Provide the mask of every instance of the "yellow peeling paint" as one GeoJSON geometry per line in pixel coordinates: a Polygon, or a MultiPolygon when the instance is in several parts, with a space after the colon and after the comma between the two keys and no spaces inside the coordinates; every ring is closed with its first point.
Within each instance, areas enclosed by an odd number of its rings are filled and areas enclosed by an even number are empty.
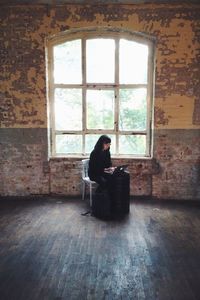
{"type": "Polygon", "coordinates": [[[17,81],[20,77],[21,73],[18,71],[14,72],[16,73],[11,74],[10,79],[11,80],[7,81],[7,85],[9,85],[9,83],[12,84],[12,82],[17,81]]]}
{"type": "Polygon", "coordinates": [[[36,75],[36,68],[31,67],[28,71],[28,74],[27,74],[29,82],[31,82],[34,77],[35,79],[36,75]]]}
{"type": "MultiPolygon", "coordinates": [[[[91,12],[92,6],[71,5],[63,6],[63,10],[66,9],[66,18],[56,19],[57,14],[55,7],[50,7],[49,10],[42,10],[43,14],[40,20],[35,19],[35,15],[30,21],[37,24],[37,30],[26,30],[26,26],[22,22],[16,30],[14,21],[16,20],[15,7],[12,8],[12,13],[7,20],[12,21],[12,27],[9,23],[4,25],[10,26],[10,31],[13,39],[15,40],[15,29],[20,37],[23,32],[22,41],[29,41],[30,49],[22,49],[21,53],[25,54],[34,49],[39,50],[41,54],[40,65],[34,66],[33,60],[27,68],[26,73],[29,92],[17,88],[19,80],[22,80],[24,75],[17,63],[13,66],[15,71],[9,74],[5,65],[5,80],[2,80],[2,91],[8,91],[9,95],[8,100],[4,99],[6,104],[10,100],[13,109],[10,113],[15,120],[11,124],[7,124],[6,118],[1,121],[1,127],[30,127],[34,128],[47,126],[47,108],[46,84],[45,80],[46,74],[46,62],[41,60],[45,57],[45,38],[54,35],[58,34],[66,28],[72,29],[85,27],[106,26],[110,26],[147,34],[156,38],[156,74],[155,90],[161,90],[165,92],[165,86],[168,78],[163,78],[163,69],[169,65],[172,70],[170,74],[171,78],[170,85],[173,79],[178,87],[187,84],[181,78],[177,78],[177,69],[182,68],[186,70],[198,55],[199,47],[195,33],[193,20],[184,18],[178,11],[185,6],[179,5],[119,5],[118,10],[112,11],[117,6],[102,6],[101,9],[97,7],[94,14],[89,18],[91,12]],[[158,17],[156,10],[158,7],[161,12],[177,10],[177,12],[168,24],[166,18],[158,17]],[[85,9],[88,16],[84,17],[77,13],[81,7],[85,9]],[[149,19],[144,19],[147,12],[149,19]],[[120,12],[124,10],[124,15],[120,12]],[[71,12],[70,17],[67,13],[71,12]]],[[[155,124],[155,128],[166,129],[190,129],[196,129],[200,127],[192,124],[195,96],[192,92],[186,95],[167,91],[165,96],[156,96],[155,101],[155,107],[162,111],[167,121],[162,124],[155,124]]],[[[12,44],[9,40],[5,38],[4,47],[11,48],[12,44]]],[[[198,5],[187,5],[188,12],[192,9],[199,9],[198,5]]],[[[197,71],[193,65],[193,71],[198,72],[199,66],[196,66],[197,71]]],[[[9,111],[5,111],[5,115],[9,115],[9,111]]],[[[36,9],[30,6],[30,10],[36,9]]],[[[192,79],[188,76],[188,82],[192,79]]],[[[18,14],[20,8],[18,5],[18,14]]],[[[40,10],[39,5],[37,9],[40,10]]]]}
{"type": "Polygon", "coordinates": [[[164,118],[168,120],[168,124],[163,125],[161,124],[155,124],[155,127],[159,129],[197,129],[200,127],[198,126],[194,126],[191,121],[192,121],[193,112],[194,108],[194,100],[191,98],[184,96],[176,95],[172,95],[166,100],[165,100],[157,98],[156,101],[156,107],[164,111],[164,118]]]}
{"type": "MultiPolygon", "coordinates": [[[[41,74],[38,74],[36,68],[31,67],[28,71],[27,75],[28,79],[28,84],[35,92],[32,94],[19,89],[13,89],[13,83],[17,83],[20,79],[21,73],[17,71],[11,75],[9,80],[4,84],[4,92],[9,91],[10,96],[12,100],[11,101],[12,113],[5,113],[5,115],[18,121],[11,127],[18,128],[46,128],[47,124],[46,101],[47,101],[46,96],[43,91],[45,84],[44,80],[41,74]]],[[[7,128],[7,118],[5,118],[5,122],[1,122],[1,128],[7,128]]]]}

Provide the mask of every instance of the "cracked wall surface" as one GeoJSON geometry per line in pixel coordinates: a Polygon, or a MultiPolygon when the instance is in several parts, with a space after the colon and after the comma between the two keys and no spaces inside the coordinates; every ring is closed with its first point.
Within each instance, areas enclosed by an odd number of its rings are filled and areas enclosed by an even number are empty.
{"type": "Polygon", "coordinates": [[[192,199],[200,198],[199,182],[200,166],[199,136],[200,118],[200,5],[196,4],[170,5],[139,4],[141,5],[66,5],[57,6],[35,5],[1,7],[0,14],[0,141],[0,195],[21,195],[54,193],[59,194],[76,195],[80,194],[80,160],[74,159],[69,160],[55,159],[48,161],[47,120],[47,86],[45,52],[45,40],[49,37],[74,28],[110,26],[143,33],[152,36],[156,42],[156,53],[154,115],[154,157],[160,165],[160,170],[158,174],[153,171],[152,162],[133,160],[129,161],[131,177],[131,195],[151,195],[161,198],[171,198],[192,199]],[[137,174],[138,163],[143,166],[137,174]],[[149,169],[148,174],[144,171],[146,164],[149,169]],[[184,178],[185,173],[189,174],[189,179],[184,178]],[[74,166],[73,171],[69,169],[74,166]]]}

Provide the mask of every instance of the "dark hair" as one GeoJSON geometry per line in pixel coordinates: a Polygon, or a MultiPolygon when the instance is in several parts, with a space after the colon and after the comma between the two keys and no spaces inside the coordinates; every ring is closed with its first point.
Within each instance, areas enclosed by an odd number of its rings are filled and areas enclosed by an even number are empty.
{"type": "Polygon", "coordinates": [[[109,137],[106,135],[102,135],[98,140],[94,148],[94,150],[99,151],[101,151],[103,148],[103,144],[107,144],[112,142],[111,141],[110,137],[109,137]]]}

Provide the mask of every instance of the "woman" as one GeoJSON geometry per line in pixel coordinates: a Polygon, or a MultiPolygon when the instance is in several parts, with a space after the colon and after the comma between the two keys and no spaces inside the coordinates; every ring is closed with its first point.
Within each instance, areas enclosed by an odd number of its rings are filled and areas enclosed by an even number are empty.
{"type": "Polygon", "coordinates": [[[111,176],[109,173],[113,168],[110,166],[112,166],[110,152],[111,139],[106,135],[102,135],[98,140],[93,150],[90,155],[89,165],[88,174],[90,179],[96,182],[100,185],[101,188],[105,188],[108,187],[111,176]]]}

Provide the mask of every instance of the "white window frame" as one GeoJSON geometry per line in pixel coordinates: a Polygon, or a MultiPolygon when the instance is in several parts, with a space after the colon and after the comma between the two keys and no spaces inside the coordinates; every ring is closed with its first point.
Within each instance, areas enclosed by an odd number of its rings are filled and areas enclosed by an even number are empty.
{"type": "Polygon", "coordinates": [[[152,37],[142,34],[120,29],[112,28],[98,28],[86,28],[68,31],[55,36],[51,37],[46,40],[47,58],[48,100],[48,117],[49,139],[49,157],[55,157],[86,156],[89,154],[84,152],[81,154],[56,154],[55,145],[55,140],[56,134],[79,134],[83,136],[83,149],[85,149],[85,134],[114,134],[116,137],[116,155],[111,155],[115,157],[151,158],[153,145],[152,136],[153,113],[154,81],[154,40],[152,37]],[[116,49],[115,54],[115,82],[111,84],[86,83],[86,40],[94,38],[111,38],[115,40],[116,49]],[[149,55],[148,56],[148,65],[147,84],[119,84],[119,39],[121,38],[138,42],[148,46],[149,55]],[[53,80],[54,65],[53,60],[53,47],[65,42],[74,40],[77,39],[81,39],[82,43],[82,84],[55,84],[53,80]],[[119,122],[119,92],[120,88],[140,88],[143,87],[147,88],[147,121],[146,130],[142,131],[121,131],[118,126],[119,122]],[[80,131],[61,131],[55,130],[54,91],[57,88],[82,88],[82,97],[83,129],[80,131]],[[107,89],[115,89],[115,123],[114,130],[94,130],[86,128],[86,89],[107,89]],[[129,155],[119,154],[118,147],[118,139],[120,134],[127,135],[146,135],[146,152],[144,156],[138,155],[129,155]]]}

